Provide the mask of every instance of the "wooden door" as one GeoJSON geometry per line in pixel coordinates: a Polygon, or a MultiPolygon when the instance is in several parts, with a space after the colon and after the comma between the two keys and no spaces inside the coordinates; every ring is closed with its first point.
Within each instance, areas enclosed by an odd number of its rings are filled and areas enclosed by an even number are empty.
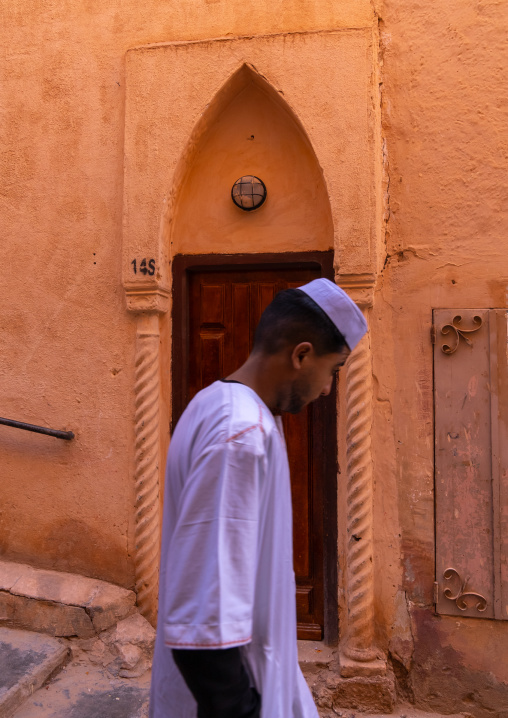
{"type": "MultiPolygon", "coordinates": [[[[288,263],[284,268],[239,266],[235,267],[205,267],[188,269],[183,283],[186,323],[185,331],[180,334],[187,370],[180,402],[181,410],[199,390],[234,371],[246,360],[252,347],[253,334],[262,312],[278,291],[290,287],[296,287],[322,275],[320,265],[293,267],[288,263]]],[[[329,579],[334,570],[325,567],[325,534],[335,536],[333,527],[325,527],[325,497],[335,485],[336,471],[335,404],[333,391],[328,399],[322,398],[297,415],[284,414],[283,419],[291,473],[294,526],[294,564],[297,586],[298,638],[320,640],[325,626],[325,592],[332,593],[329,579]]],[[[181,381],[180,377],[174,375],[174,381],[181,381]]],[[[337,614],[329,622],[332,627],[337,614]]]]}

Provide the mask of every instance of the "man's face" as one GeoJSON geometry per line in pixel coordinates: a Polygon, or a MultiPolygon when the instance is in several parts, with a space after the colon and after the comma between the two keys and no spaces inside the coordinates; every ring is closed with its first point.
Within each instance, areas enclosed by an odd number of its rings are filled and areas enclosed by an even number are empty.
{"type": "Polygon", "coordinates": [[[290,382],[281,403],[281,410],[294,414],[300,412],[304,407],[321,396],[326,396],[330,393],[334,377],[341,366],[343,366],[350,353],[350,349],[345,346],[341,352],[317,356],[311,344],[306,343],[296,347],[292,357],[294,372],[294,376],[290,382]]]}

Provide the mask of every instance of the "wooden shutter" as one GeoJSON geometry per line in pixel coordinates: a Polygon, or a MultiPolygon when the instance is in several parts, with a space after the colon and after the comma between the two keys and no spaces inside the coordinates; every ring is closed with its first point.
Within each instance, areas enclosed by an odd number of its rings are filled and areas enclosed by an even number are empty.
{"type": "Polygon", "coordinates": [[[436,517],[436,605],[438,613],[476,617],[508,619],[508,411],[507,310],[474,310],[440,309],[434,311],[435,485],[436,517]]]}

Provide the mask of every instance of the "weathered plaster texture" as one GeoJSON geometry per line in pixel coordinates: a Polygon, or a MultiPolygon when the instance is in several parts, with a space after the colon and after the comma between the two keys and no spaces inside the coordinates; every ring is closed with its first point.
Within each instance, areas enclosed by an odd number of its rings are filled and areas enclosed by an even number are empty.
{"type": "MultiPolygon", "coordinates": [[[[2,415],[76,432],[70,443],[0,427],[0,555],[45,567],[74,571],[133,587],[133,504],[135,319],[126,310],[121,280],[131,257],[122,258],[122,232],[132,229],[133,247],[143,250],[161,230],[163,202],[177,164],[198,121],[217,92],[247,57],[227,47],[252,47],[251,57],[259,51],[259,69],[285,96],[309,136],[329,192],[337,253],[346,239],[354,250],[340,257],[341,271],[357,271],[367,257],[373,266],[379,258],[373,237],[381,236],[387,250],[371,314],[374,385],[373,427],[375,608],[378,646],[391,652],[402,680],[420,703],[455,712],[457,695],[473,716],[501,715],[508,679],[507,626],[498,622],[433,617],[434,541],[432,352],[429,336],[432,307],[502,307],[507,305],[508,261],[505,244],[508,230],[506,195],[507,124],[508,4],[491,0],[387,0],[373,4],[365,0],[276,0],[211,0],[124,2],[5,0],[0,10],[3,32],[1,126],[5,139],[0,156],[2,249],[0,312],[2,415]],[[138,107],[143,136],[138,137],[139,174],[131,206],[147,215],[124,214],[124,151],[126,56],[171,51],[181,64],[188,112],[149,132],[150,118],[138,107]],[[213,65],[203,66],[210,76],[208,84],[185,69],[187,49],[132,50],[144,45],[197,42],[208,52],[217,37],[226,38],[213,65]],[[340,65],[326,62],[336,32],[350,48],[340,65]],[[340,172],[340,160],[348,153],[366,173],[355,184],[351,163],[340,172]],[[385,162],[365,164],[359,135],[385,162]],[[251,38],[287,33],[286,54],[274,50],[277,40],[251,38]],[[331,88],[344,87],[346,102],[329,101],[331,88]],[[314,57],[304,33],[318,35],[314,57]],[[329,121],[327,131],[317,130],[320,112],[329,121]],[[157,174],[143,174],[147,163],[157,166],[157,174]],[[372,43],[379,28],[380,58],[372,43]],[[382,119],[382,147],[374,129],[382,119]],[[376,112],[378,82],[382,107],[376,112]]],[[[178,105],[178,82],[156,75],[153,86],[170,109],[178,105]]],[[[162,381],[161,435],[167,440],[170,386],[162,381]]],[[[339,519],[344,527],[344,464],[341,460],[339,519]]],[[[161,322],[161,344],[170,346],[170,323],[161,322]]],[[[346,537],[341,533],[341,575],[346,537]]],[[[254,242],[238,251],[260,250],[254,242]]],[[[168,352],[162,375],[170,372],[168,352]]],[[[132,167],[126,161],[127,184],[132,167]]]]}
{"type": "Polygon", "coordinates": [[[385,537],[378,542],[379,552],[393,557],[390,548],[400,540],[402,578],[390,572],[380,578],[383,609],[392,615],[393,633],[390,645],[393,655],[411,672],[416,700],[437,709],[469,711],[473,716],[506,715],[507,668],[505,623],[432,616],[432,587],[434,579],[434,532],[432,346],[429,337],[433,307],[505,307],[508,278],[506,239],[508,224],[506,190],[508,89],[506,85],[508,6],[501,2],[456,0],[444,3],[387,0],[379,6],[380,24],[383,134],[389,179],[389,216],[386,228],[387,261],[378,288],[375,306],[374,370],[377,389],[376,434],[386,447],[375,458],[383,488],[376,503],[378,524],[385,527],[385,537]],[[394,638],[400,631],[395,590],[405,590],[413,623],[414,655],[408,653],[409,643],[394,638]]]}
{"type": "Polygon", "coordinates": [[[273,33],[370,28],[374,13],[368,0],[301,2],[249,0],[243,3],[204,1],[156,3],[68,2],[6,1],[0,10],[3,30],[1,123],[4,140],[0,162],[3,251],[0,320],[3,344],[0,384],[2,415],[56,428],[72,428],[77,438],[69,444],[7,428],[1,428],[0,451],[2,465],[0,521],[0,552],[13,559],[31,561],[45,567],[73,570],[132,586],[133,488],[132,475],[133,445],[134,321],[126,312],[120,281],[121,258],[125,57],[128,49],[147,43],[183,41],[273,33]]]}

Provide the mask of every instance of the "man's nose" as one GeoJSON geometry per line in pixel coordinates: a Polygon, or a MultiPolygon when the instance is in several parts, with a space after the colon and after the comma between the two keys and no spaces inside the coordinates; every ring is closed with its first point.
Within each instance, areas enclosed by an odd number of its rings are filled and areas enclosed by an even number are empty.
{"type": "Polygon", "coordinates": [[[333,377],[332,377],[327,384],[323,389],[321,393],[321,396],[328,396],[330,393],[333,381],[333,377]]]}

